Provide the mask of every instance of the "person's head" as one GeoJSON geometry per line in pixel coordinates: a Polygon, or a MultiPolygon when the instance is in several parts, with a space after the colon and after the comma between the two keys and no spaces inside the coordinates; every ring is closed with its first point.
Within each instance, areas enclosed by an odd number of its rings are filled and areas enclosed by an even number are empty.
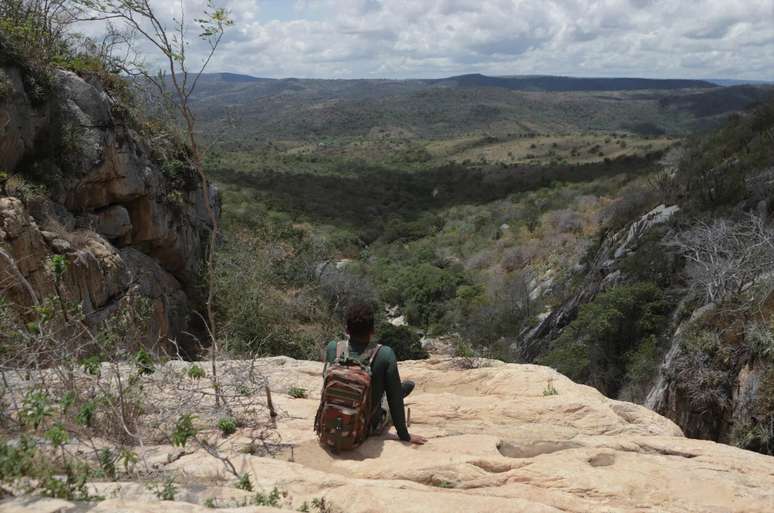
{"type": "Polygon", "coordinates": [[[365,303],[354,303],[348,307],[346,314],[346,329],[351,338],[358,340],[370,339],[374,332],[374,311],[372,305],[365,303]]]}

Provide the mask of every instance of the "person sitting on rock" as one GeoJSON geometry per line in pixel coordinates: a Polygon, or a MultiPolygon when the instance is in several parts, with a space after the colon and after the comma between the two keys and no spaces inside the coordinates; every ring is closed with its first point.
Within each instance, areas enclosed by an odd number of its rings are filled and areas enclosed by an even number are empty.
{"type": "MultiPolygon", "coordinates": [[[[387,345],[380,347],[371,363],[371,403],[375,409],[369,435],[380,435],[392,424],[396,427],[397,436],[403,441],[421,445],[427,441],[424,437],[408,433],[404,411],[404,398],[410,394],[415,385],[412,381],[401,382],[395,352],[387,345]],[[385,396],[389,411],[385,407],[385,396]]],[[[373,307],[365,303],[358,303],[350,306],[346,313],[346,331],[349,336],[348,347],[349,355],[356,358],[366,351],[372,351],[375,347],[370,343],[375,333],[373,307]]],[[[327,345],[325,358],[326,366],[337,360],[337,341],[332,341],[327,345]]]]}

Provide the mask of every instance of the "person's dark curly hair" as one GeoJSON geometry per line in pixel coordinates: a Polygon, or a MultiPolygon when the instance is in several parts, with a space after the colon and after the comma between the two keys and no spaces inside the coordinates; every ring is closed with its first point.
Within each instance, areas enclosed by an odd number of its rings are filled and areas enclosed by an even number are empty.
{"type": "Polygon", "coordinates": [[[348,307],[346,314],[346,321],[347,331],[351,337],[358,339],[364,338],[372,334],[374,329],[374,309],[370,304],[364,303],[354,303],[348,307]]]}

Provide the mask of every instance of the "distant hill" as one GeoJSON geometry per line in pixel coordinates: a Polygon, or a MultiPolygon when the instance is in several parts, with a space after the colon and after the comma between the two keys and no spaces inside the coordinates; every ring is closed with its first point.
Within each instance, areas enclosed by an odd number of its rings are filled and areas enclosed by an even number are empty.
{"type": "Polygon", "coordinates": [[[586,78],[555,76],[531,76],[501,77],[487,76],[479,74],[468,74],[459,76],[429,81],[434,84],[451,85],[461,87],[498,87],[512,90],[525,91],[560,92],[599,91],[667,90],[713,88],[718,86],[709,82],[700,80],[648,79],[636,78],[586,78]]]}
{"type": "Polygon", "coordinates": [[[723,79],[708,79],[708,82],[721,86],[751,85],[774,85],[774,81],[754,80],[723,79]]]}
{"type": "Polygon", "coordinates": [[[746,109],[752,104],[763,102],[770,98],[774,93],[774,88],[765,86],[745,85],[739,85],[718,89],[718,88],[692,95],[665,97],[659,100],[660,105],[665,108],[689,112],[697,117],[707,117],[720,115],[724,113],[746,109]]]}
{"type": "Polygon", "coordinates": [[[679,135],[714,126],[728,113],[744,109],[760,101],[768,93],[766,88],[751,86],[723,88],[704,81],[681,80],[619,79],[532,76],[524,77],[493,77],[474,75],[436,79],[391,80],[379,79],[272,79],[224,73],[203,75],[192,99],[198,116],[209,131],[217,130],[227,144],[245,147],[267,140],[318,140],[328,137],[358,137],[395,130],[421,138],[443,138],[482,134],[508,137],[533,134],[623,130],[643,134],[679,135]]]}
{"type": "Polygon", "coordinates": [[[211,75],[217,77],[226,82],[255,82],[261,79],[247,75],[236,74],[230,73],[218,73],[211,75]]]}

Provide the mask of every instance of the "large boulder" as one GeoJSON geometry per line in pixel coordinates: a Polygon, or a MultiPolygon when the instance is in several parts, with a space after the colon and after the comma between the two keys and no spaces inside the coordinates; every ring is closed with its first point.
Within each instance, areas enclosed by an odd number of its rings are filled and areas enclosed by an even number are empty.
{"type": "MultiPolygon", "coordinates": [[[[212,228],[198,175],[190,168],[177,169],[173,176],[166,173],[160,156],[174,151],[179,158],[186,151],[167,141],[161,152],[136,131],[124,113],[114,115],[115,101],[96,80],[86,80],[68,71],[56,71],[51,92],[46,103],[33,102],[24,87],[23,71],[13,66],[0,67],[0,76],[8,92],[0,97],[0,170],[11,177],[0,177],[0,256],[0,292],[22,306],[29,306],[54,293],[53,278],[48,267],[52,255],[64,255],[69,265],[62,284],[66,298],[79,302],[88,318],[99,323],[137,294],[152,301],[154,316],[152,334],[167,339],[184,339],[191,330],[188,321],[195,310],[202,308],[203,296],[199,279],[212,228]],[[42,181],[45,190],[33,185],[42,181]]],[[[207,195],[217,211],[217,192],[212,188],[207,195]]]]}

